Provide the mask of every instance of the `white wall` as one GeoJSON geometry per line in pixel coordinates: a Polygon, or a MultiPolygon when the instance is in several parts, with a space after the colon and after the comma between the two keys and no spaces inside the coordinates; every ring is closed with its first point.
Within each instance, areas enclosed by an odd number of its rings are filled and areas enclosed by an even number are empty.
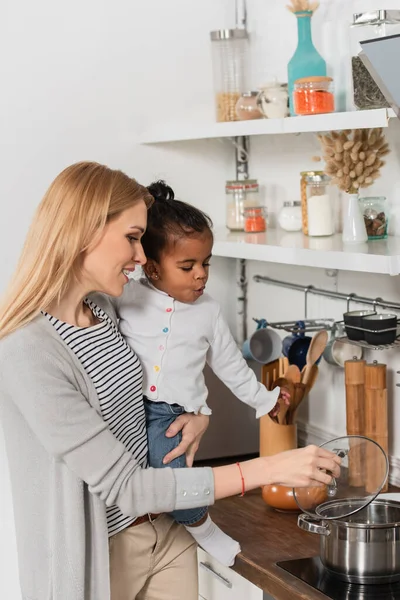
{"type": "MultiPolygon", "coordinates": [[[[151,124],[195,119],[199,121],[213,119],[211,63],[208,31],[233,24],[234,0],[115,0],[111,3],[104,0],[57,2],[50,0],[5,0],[3,4],[0,49],[2,57],[1,132],[1,165],[0,192],[2,211],[0,222],[0,292],[4,287],[12,272],[34,210],[49,183],[62,168],[77,160],[92,159],[123,169],[145,184],[156,177],[165,177],[182,197],[209,211],[217,224],[224,222],[224,181],[234,175],[232,148],[228,142],[207,141],[148,147],[136,144],[137,134],[151,124]]],[[[284,199],[298,197],[298,173],[305,168],[316,147],[313,136],[260,138],[252,142],[251,174],[259,179],[265,189],[267,204],[273,213],[284,199]]],[[[287,61],[294,50],[295,22],[280,0],[248,0],[249,21],[253,34],[253,53],[252,86],[260,84],[275,73],[283,80],[287,61]]],[[[19,600],[11,504],[4,452],[0,451],[0,596],[11,600],[19,600]]],[[[262,315],[272,319],[298,317],[291,310],[295,298],[284,292],[265,288],[250,286],[249,317],[262,315]]],[[[329,430],[343,431],[343,399],[340,380],[327,397],[315,393],[310,403],[309,420],[316,425],[329,424],[329,430]]],[[[230,260],[218,260],[212,276],[211,288],[222,302],[231,323],[234,311],[232,299],[234,269],[230,260]]],[[[340,287],[356,292],[366,287],[392,299],[398,297],[397,280],[373,277],[368,280],[348,274],[340,274],[340,287]]],[[[249,265],[250,272],[278,273],[281,278],[300,277],[310,284],[315,277],[326,283],[323,273],[254,263],[249,265]]],[[[390,196],[395,193],[398,153],[391,157],[380,190],[390,196]]],[[[320,27],[331,3],[325,0],[314,24],[316,44],[323,44],[320,27]]],[[[339,0],[334,4],[349,15],[352,6],[368,7],[371,2],[339,0]]],[[[332,308],[320,305],[314,309],[323,315],[332,308]]],[[[400,8],[398,0],[384,3],[386,7],[400,8]]],[[[332,374],[326,369],[324,381],[331,381],[332,374]]],[[[400,415],[394,410],[393,430],[400,415]]],[[[400,452],[392,436],[392,451],[400,452]]]]}

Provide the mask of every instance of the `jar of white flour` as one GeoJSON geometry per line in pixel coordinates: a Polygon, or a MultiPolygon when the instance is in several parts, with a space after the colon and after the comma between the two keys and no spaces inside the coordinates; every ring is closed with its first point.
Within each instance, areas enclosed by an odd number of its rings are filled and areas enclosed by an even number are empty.
{"type": "Polygon", "coordinates": [[[316,174],[307,176],[306,177],[308,225],[308,236],[329,236],[334,234],[334,223],[333,204],[329,188],[330,178],[324,174],[316,174]]]}

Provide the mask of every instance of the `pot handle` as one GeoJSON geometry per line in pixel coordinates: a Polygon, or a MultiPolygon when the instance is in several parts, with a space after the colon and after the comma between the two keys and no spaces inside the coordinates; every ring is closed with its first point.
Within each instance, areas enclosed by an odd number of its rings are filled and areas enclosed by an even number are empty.
{"type": "Polygon", "coordinates": [[[312,520],[312,518],[305,514],[298,515],[298,526],[303,530],[308,532],[322,535],[326,536],[330,535],[330,531],[327,525],[322,525],[317,523],[312,520]]]}

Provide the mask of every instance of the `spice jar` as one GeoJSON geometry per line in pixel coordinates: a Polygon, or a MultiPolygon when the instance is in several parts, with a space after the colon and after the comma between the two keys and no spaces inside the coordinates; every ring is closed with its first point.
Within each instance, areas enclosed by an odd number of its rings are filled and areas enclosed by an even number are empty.
{"type": "Polygon", "coordinates": [[[260,88],[260,91],[257,100],[258,107],[264,117],[269,119],[278,118],[284,118],[289,116],[288,97],[287,84],[285,83],[271,82],[260,88]]]}
{"type": "Polygon", "coordinates": [[[308,224],[307,201],[307,182],[306,180],[307,176],[320,175],[324,175],[324,171],[304,171],[300,173],[301,178],[300,183],[301,212],[302,216],[302,230],[304,235],[308,235],[308,224]]]}
{"type": "Polygon", "coordinates": [[[359,199],[359,201],[363,216],[369,240],[373,240],[386,239],[388,236],[388,227],[389,223],[386,205],[386,197],[365,197],[359,199]]]}
{"type": "Polygon", "coordinates": [[[293,101],[294,111],[296,115],[309,115],[329,113],[334,112],[335,108],[335,103],[333,89],[333,80],[329,77],[315,76],[296,80],[293,93],[293,101]]]}
{"type": "Polygon", "coordinates": [[[334,234],[334,225],[333,208],[331,198],[329,191],[329,186],[330,178],[323,174],[321,175],[306,175],[307,202],[308,232],[308,236],[328,236],[334,234]]]}
{"type": "Polygon", "coordinates": [[[216,106],[216,117],[218,122],[231,121],[237,120],[236,109],[236,105],[240,96],[246,89],[245,81],[248,43],[248,32],[244,29],[235,28],[237,29],[226,29],[213,31],[210,33],[212,44],[212,56],[214,83],[216,106]]]}
{"type": "Polygon", "coordinates": [[[254,207],[248,207],[244,209],[244,229],[246,233],[255,233],[262,232],[266,231],[267,226],[266,221],[267,212],[265,207],[258,206],[254,207]]]}
{"type": "Polygon", "coordinates": [[[278,222],[281,228],[285,230],[290,232],[299,231],[302,229],[302,224],[301,201],[285,201],[283,206],[279,212],[278,217],[278,222]]]}
{"type": "Polygon", "coordinates": [[[227,181],[225,186],[226,200],[226,227],[232,231],[244,231],[244,212],[245,208],[250,207],[259,206],[260,202],[259,197],[259,186],[257,180],[253,179],[249,180],[237,180],[227,181]]]}
{"type": "Polygon", "coordinates": [[[262,118],[262,115],[257,104],[258,91],[250,91],[242,94],[239,99],[237,103],[235,108],[237,117],[240,120],[250,120],[262,118]]]}
{"type": "Polygon", "coordinates": [[[360,57],[358,56],[362,49],[359,42],[378,38],[400,34],[400,10],[376,10],[353,15],[353,22],[351,28],[351,54],[354,103],[357,108],[362,110],[389,107],[387,100],[365,66],[360,57]]]}

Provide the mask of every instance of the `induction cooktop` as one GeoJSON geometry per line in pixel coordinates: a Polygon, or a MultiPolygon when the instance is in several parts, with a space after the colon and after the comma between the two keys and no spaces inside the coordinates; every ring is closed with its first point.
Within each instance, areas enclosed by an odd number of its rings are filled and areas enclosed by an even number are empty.
{"type": "Polygon", "coordinates": [[[400,582],[389,584],[373,584],[365,585],[348,583],[341,581],[324,568],[319,557],[310,557],[312,558],[296,559],[278,562],[278,566],[304,582],[327,597],[333,600],[400,600],[400,582]]]}

